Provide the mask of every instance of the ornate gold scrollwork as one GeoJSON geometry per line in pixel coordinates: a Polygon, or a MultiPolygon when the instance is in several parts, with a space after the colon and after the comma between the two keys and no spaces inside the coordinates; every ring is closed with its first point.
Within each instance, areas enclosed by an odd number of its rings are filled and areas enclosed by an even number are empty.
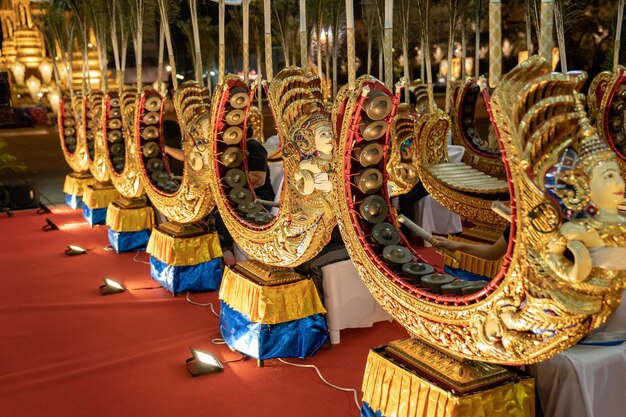
{"type": "Polygon", "coordinates": [[[182,180],[173,177],[164,154],[164,142],[159,129],[162,120],[143,119],[148,112],[162,112],[164,98],[155,90],[150,88],[144,88],[139,102],[135,120],[135,143],[139,151],[140,177],[145,191],[157,210],[171,221],[179,223],[190,223],[200,220],[209,213],[215,203],[206,180],[210,162],[206,157],[206,145],[210,132],[210,96],[208,90],[196,82],[190,81],[181,85],[174,93],[173,102],[182,136],[182,147],[185,157],[184,171],[182,180]],[[163,162],[161,167],[150,175],[149,160],[155,158],[163,162]],[[190,165],[189,160],[197,151],[201,157],[190,165]]]}
{"type": "Polygon", "coordinates": [[[322,104],[323,100],[319,78],[296,67],[288,67],[274,77],[268,89],[270,105],[274,114],[283,151],[284,184],[279,202],[279,210],[275,218],[253,200],[246,179],[237,179],[247,171],[244,137],[235,148],[226,145],[222,136],[227,124],[223,120],[232,109],[229,100],[232,89],[248,89],[237,76],[227,75],[224,84],[216,88],[212,111],[212,123],[213,129],[208,157],[213,163],[210,169],[208,179],[223,221],[237,244],[252,258],[268,265],[290,267],[299,265],[315,256],[328,241],[336,221],[333,205],[334,197],[329,179],[331,172],[331,154],[334,146],[329,117],[322,104]],[[241,159],[224,155],[237,155],[241,153],[241,159]]]}
{"type": "Polygon", "coordinates": [[[392,140],[390,153],[386,168],[389,178],[388,180],[392,187],[391,196],[396,196],[404,194],[408,192],[416,185],[419,180],[416,169],[417,161],[417,153],[415,137],[415,133],[420,128],[415,125],[423,126],[426,120],[416,114],[408,113],[397,114],[391,129],[392,140]]]}
{"type": "Polygon", "coordinates": [[[117,91],[112,91],[107,94],[105,102],[104,136],[108,142],[109,150],[114,143],[123,144],[123,157],[115,161],[115,156],[108,157],[109,168],[111,172],[111,180],[118,192],[127,199],[140,198],[144,192],[140,177],[139,150],[135,142],[136,118],[137,105],[140,98],[135,87],[125,87],[120,95],[117,91]],[[121,140],[117,141],[116,132],[121,129],[109,129],[108,124],[111,119],[111,110],[115,108],[120,108],[122,125],[121,132],[121,140]],[[119,103],[118,107],[113,105],[119,103]]]}
{"type": "Polygon", "coordinates": [[[86,110],[83,114],[83,128],[87,139],[88,153],[90,156],[90,163],[89,168],[96,181],[101,183],[109,180],[110,174],[107,162],[107,150],[103,132],[103,115],[104,93],[101,91],[92,91],[88,97],[86,110]]]}
{"type": "MultiPolygon", "coordinates": [[[[515,364],[526,364],[543,360],[571,346],[591,330],[602,324],[619,303],[620,293],[626,285],[626,277],[622,266],[615,264],[614,257],[622,258],[626,242],[626,221],[612,211],[624,190],[624,181],[615,177],[616,158],[600,144],[580,105],[574,105],[582,78],[570,75],[554,74],[544,59],[532,56],[502,79],[493,96],[493,116],[506,157],[512,190],[512,243],[500,273],[481,291],[470,296],[445,296],[432,294],[419,287],[409,287],[399,274],[383,265],[371,245],[366,244],[367,238],[351,197],[355,187],[349,183],[353,161],[346,156],[360,141],[355,126],[363,83],[359,84],[354,94],[344,93],[347,101],[337,113],[341,137],[339,148],[345,148],[346,155],[335,155],[335,164],[338,174],[334,183],[338,197],[339,225],[348,251],[365,284],[382,306],[415,337],[421,338],[446,352],[481,361],[515,364]],[[562,153],[570,144],[579,155],[578,165],[590,178],[590,195],[600,211],[596,216],[568,221],[553,212],[557,206],[552,201],[547,205],[550,209],[537,209],[557,197],[546,192],[546,174],[555,163],[554,152],[562,153]],[[587,276],[579,276],[558,254],[565,246],[581,253],[588,251],[595,263],[587,276]],[[613,193],[593,193],[608,186],[613,193]],[[524,125],[523,120],[533,120],[533,129],[524,125]],[[561,227],[553,227],[555,221],[563,223],[561,227]],[[602,266],[595,266],[598,260],[605,262],[602,266]]],[[[578,258],[572,263],[584,270],[584,259],[578,258]]],[[[437,161],[436,149],[427,162],[437,161]]]]}
{"type": "Polygon", "coordinates": [[[73,171],[78,172],[86,172],[89,168],[89,158],[87,150],[87,145],[82,127],[82,97],[77,96],[70,98],[64,98],[60,104],[58,114],[58,127],[61,146],[66,161],[73,171]]]}

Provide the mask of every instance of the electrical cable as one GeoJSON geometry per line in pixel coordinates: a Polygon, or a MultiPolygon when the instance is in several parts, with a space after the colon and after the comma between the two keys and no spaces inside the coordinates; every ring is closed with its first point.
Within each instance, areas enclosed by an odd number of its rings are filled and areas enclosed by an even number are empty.
{"type": "Polygon", "coordinates": [[[146,290],[156,289],[163,288],[160,284],[159,286],[148,287],[130,288],[126,288],[127,291],[131,291],[146,290]]]}
{"type": "Polygon", "coordinates": [[[150,262],[137,260],[138,254],[142,251],[138,250],[133,259],[134,262],[150,265],[150,262]]]}
{"type": "Polygon", "coordinates": [[[354,401],[356,406],[360,411],[361,406],[358,400],[357,394],[357,390],[353,388],[346,388],[335,385],[327,381],[323,376],[317,366],[308,364],[297,364],[285,361],[281,358],[277,358],[280,362],[291,366],[305,368],[314,368],[320,378],[323,382],[331,387],[335,388],[335,389],[347,392],[352,392],[354,396],[354,401]]]}
{"type": "Polygon", "coordinates": [[[188,302],[193,305],[205,307],[209,307],[211,311],[215,316],[219,318],[220,316],[219,314],[215,312],[214,308],[212,303],[199,303],[194,301],[190,299],[190,293],[188,290],[186,297],[187,302],[188,302]]]}
{"type": "Polygon", "coordinates": [[[217,345],[222,345],[226,344],[225,340],[218,338],[216,338],[211,340],[211,343],[217,345]]]}
{"type": "Polygon", "coordinates": [[[241,358],[233,360],[223,360],[220,362],[225,363],[229,363],[240,362],[245,361],[248,357],[247,355],[243,354],[242,354],[241,358]]]}

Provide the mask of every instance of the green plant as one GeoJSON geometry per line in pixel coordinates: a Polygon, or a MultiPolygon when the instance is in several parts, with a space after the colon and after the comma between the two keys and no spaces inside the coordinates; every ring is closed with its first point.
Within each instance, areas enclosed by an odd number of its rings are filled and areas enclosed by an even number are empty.
{"type": "Polygon", "coordinates": [[[18,162],[17,158],[5,150],[7,144],[5,140],[0,140],[0,173],[6,170],[11,170],[15,172],[22,172],[26,171],[26,166],[18,162]]]}

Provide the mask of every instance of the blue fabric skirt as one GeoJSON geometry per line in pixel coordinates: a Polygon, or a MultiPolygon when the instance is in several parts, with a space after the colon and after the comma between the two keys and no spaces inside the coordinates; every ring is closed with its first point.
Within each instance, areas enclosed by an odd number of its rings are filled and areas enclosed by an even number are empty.
{"type": "Polygon", "coordinates": [[[228,345],[242,353],[257,359],[264,359],[288,357],[293,358],[303,358],[307,356],[313,356],[328,338],[328,332],[325,320],[321,314],[316,314],[300,319],[272,325],[256,323],[249,320],[246,316],[232,308],[222,301],[220,313],[220,329],[222,336],[228,345]]]}
{"type": "Polygon", "coordinates": [[[384,417],[379,409],[375,412],[373,411],[367,402],[363,402],[362,404],[360,416],[363,417],[384,417]]]}
{"type": "Polygon", "coordinates": [[[151,230],[147,229],[136,232],[119,232],[112,230],[109,226],[108,231],[109,244],[115,249],[116,253],[120,253],[138,250],[145,250],[151,234],[151,230]]]}
{"type": "Polygon", "coordinates": [[[65,199],[66,205],[67,205],[73,209],[77,209],[83,206],[84,202],[83,204],[82,196],[78,196],[70,194],[65,194],[65,199]]]}
{"type": "Polygon", "coordinates": [[[104,225],[106,222],[106,218],[107,208],[99,208],[93,209],[88,207],[87,205],[83,204],[83,213],[84,217],[92,228],[95,225],[104,225]]]}
{"type": "Polygon", "coordinates": [[[197,265],[189,266],[172,266],[155,258],[151,254],[150,259],[150,271],[152,278],[161,284],[165,288],[174,294],[187,291],[194,292],[217,291],[220,286],[223,273],[222,261],[221,258],[215,258],[197,265]]]}

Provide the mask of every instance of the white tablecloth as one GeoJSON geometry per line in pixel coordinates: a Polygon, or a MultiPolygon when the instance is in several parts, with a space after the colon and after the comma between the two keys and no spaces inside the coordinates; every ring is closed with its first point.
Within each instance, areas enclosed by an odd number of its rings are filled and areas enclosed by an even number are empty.
{"type": "MultiPolygon", "coordinates": [[[[450,234],[462,232],[462,225],[460,216],[444,207],[436,201],[429,195],[428,195],[419,200],[416,210],[414,221],[426,231],[430,233],[444,234],[450,234]]],[[[465,147],[457,145],[448,145],[448,158],[449,162],[460,162],[464,154],[465,147]]]]}
{"type": "MultiPolygon", "coordinates": [[[[530,367],[531,372],[536,379],[536,387],[545,417],[626,417],[626,342],[618,346],[597,346],[577,345],[551,359],[530,367]]],[[[622,304],[605,325],[600,329],[609,332],[626,331],[626,291],[622,296],[622,304]]]]}
{"type": "Polygon", "coordinates": [[[340,342],[340,330],[348,328],[356,328],[371,327],[376,321],[391,321],[392,317],[379,305],[367,289],[357,272],[351,260],[345,260],[322,267],[322,278],[325,306],[327,310],[327,323],[329,328],[331,343],[336,344],[340,342]]]}

